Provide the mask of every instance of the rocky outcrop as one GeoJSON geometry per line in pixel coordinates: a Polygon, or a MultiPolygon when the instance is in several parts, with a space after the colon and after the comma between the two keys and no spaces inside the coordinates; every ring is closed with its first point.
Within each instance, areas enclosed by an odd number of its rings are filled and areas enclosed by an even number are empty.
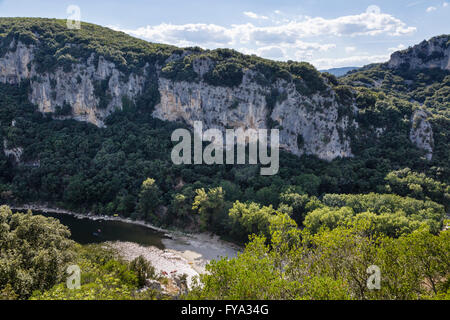
{"type": "Polygon", "coordinates": [[[411,120],[412,126],[410,132],[410,138],[411,142],[415,144],[418,148],[426,151],[426,158],[431,161],[433,154],[433,148],[434,144],[433,131],[431,125],[427,120],[428,116],[424,110],[416,110],[413,114],[411,120]]]}
{"type": "Polygon", "coordinates": [[[89,122],[101,127],[105,118],[114,111],[122,108],[122,99],[126,97],[132,100],[142,93],[148,73],[147,67],[142,70],[142,76],[133,73],[127,76],[118,70],[113,63],[106,61],[102,56],[96,60],[93,53],[86,64],[72,64],[70,72],[59,68],[52,72],[37,73],[37,65],[33,62],[35,46],[27,46],[20,42],[13,41],[10,46],[11,50],[6,53],[4,57],[0,57],[0,83],[17,84],[24,80],[30,80],[31,91],[30,96],[30,101],[38,106],[39,110],[44,113],[53,113],[58,114],[58,108],[63,108],[66,104],[72,108],[67,112],[59,116],[89,122]],[[96,86],[102,87],[103,98],[95,94],[96,86]]]}
{"type": "Polygon", "coordinates": [[[5,156],[8,157],[12,157],[15,162],[16,163],[20,163],[21,158],[23,153],[23,148],[21,147],[13,147],[9,148],[8,146],[8,142],[5,138],[3,141],[3,151],[5,156]]]}
{"type": "MultiPolygon", "coordinates": [[[[159,119],[173,121],[182,121],[192,126],[195,121],[203,121],[204,129],[215,128],[223,130],[227,128],[261,129],[270,127],[269,122],[275,123],[275,127],[280,129],[280,146],[286,150],[298,155],[307,154],[313,154],[323,159],[331,160],[337,157],[347,157],[352,156],[349,140],[344,134],[338,134],[345,132],[348,125],[345,119],[338,120],[338,104],[330,88],[328,97],[318,94],[307,96],[300,95],[294,85],[283,80],[279,80],[271,87],[263,87],[254,82],[255,73],[249,70],[244,73],[242,84],[233,88],[228,87],[212,86],[203,82],[177,82],[159,77],[159,89],[161,97],[161,101],[156,107],[153,115],[159,119]],[[277,99],[275,106],[269,107],[266,98],[275,89],[285,98],[277,99]]],[[[207,72],[207,61],[200,72],[207,72]]]]}
{"type": "Polygon", "coordinates": [[[19,42],[18,44],[14,41],[12,41],[9,46],[9,49],[3,57],[0,57],[0,82],[3,83],[15,84],[19,83],[23,80],[31,78],[31,74],[30,65],[34,58],[33,47],[28,47],[23,44],[19,42]]]}
{"type": "Polygon", "coordinates": [[[435,68],[439,68],[443,70],[450,70],[450,35],[442,35],[444,36],[435,37],[427,41],[424,41],[417,45],[402,51],[400,51],[393,53],[389,62],[388,63],[388,67],[395,69],[399,68],[414,69],[435,68]]]}
{"type": "MultiPolygon", "coordinates": [[[[413,70],[428,69],[437,68],[443,70],[450,71],[450,35],[442,35],[416,45],[405,50],[393,53],[390,60],[387,64],[390,69],[413,70]]],[[[410,138],[411,142],[419,148],[426,151],[426,158],[431,161],[433,154],[434,143],[432,125],[427,121],[428,115],[424,110],[416,110],[411,117],[411,125],[410,138]]],[[[409,86],[415,83],[413,80],[405,80],[405,84],[409,86]]]]}
{"type": "MultiPolygon", "coordinates": [[[[340,157],[351,157],[350,139],[346,134],[347,129],[350,124],[347,117],[340,118],[338,110],[341,106],[337,103],[333,91],[329,92],[330,96],[315,94],[310,97],[300,95],[292,84],[287,86],[287,98],[283,101],[277,103],[271,116],[272,119],[280,124],[280,144],[287,150],[298,155],[306,154],[311,155],[315,155],[322,159],[331,160],[340,157]]],[[[281,87],[287,84],[278,83],[281,87]]],[[[353,106],[345,106],[348,108],[353,108],[353,106]]]]}

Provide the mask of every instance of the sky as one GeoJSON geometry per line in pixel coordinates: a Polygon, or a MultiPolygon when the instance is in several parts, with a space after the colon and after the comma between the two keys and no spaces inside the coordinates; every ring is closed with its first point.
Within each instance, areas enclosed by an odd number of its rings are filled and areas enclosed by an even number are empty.
{"type": "Polygon", "coordinates": [[[72,14],[67,11],[69,6],[76,5],[80,10],[81,20],[123,31],[133,36],[153,42],[170,44],[182,47],[197,46],[207,49],[224,48],[231,48],[247,54],[255,54],[265,58],[283,61],[292,60],[310,62],[319,69],[350,66],[358,67],[371,63],[387,61],[392,52],[406,48],[437,35],[450,33],[450,0],[401,0],[397,1],[351,0],[270,0],[184,0],[139,0],[68,0],[0,0],[0,17],[32,17],[67,18],[72,14]]]}

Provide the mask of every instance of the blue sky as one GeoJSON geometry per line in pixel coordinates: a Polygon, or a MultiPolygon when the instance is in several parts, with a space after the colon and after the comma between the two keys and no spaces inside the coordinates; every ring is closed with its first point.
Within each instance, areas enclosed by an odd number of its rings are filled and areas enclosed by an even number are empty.
{"type": "Polygon", "coordinates": [[[351,1],[321,0],[279,0],[275,1],[263,0],[231,0],[221,1],[193,0],[187,1],[165,0],[142,1],[134,0],[121,1],[113,0],[72,0],[68,1],[32,0],[0,0],[0,16],[29,17],[45,17],[68,18],[67,7],[71,5],[78,5],[81,11],[81,20],[117,29],[146,40],[182,46],[198,46],[209,49],[228,47],[247,53],[282,61],[289,60],[308,61],[320,69],[333,67],[352,66],[360,66],[374,62],[386,61],[392,52],[418,43],[433,36],[450,32],[450,0],[351,1]]]}

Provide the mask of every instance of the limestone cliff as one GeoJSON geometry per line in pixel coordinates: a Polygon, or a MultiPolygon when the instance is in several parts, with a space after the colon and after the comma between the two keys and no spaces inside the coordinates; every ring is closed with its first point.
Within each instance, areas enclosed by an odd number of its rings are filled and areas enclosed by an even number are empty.
{"type": "Polygon", "coordinates": [[[450,70],[450,35],[442,35],[444,36],[435,37],[427,41],[424,41],[419,44],[407,49],[393,53],[387,65],[391,68],[422,69],[425,68],[439,68],[443,70],[450,70]]]}
{"type": "MultiPolygon", "coordinates": [[[[0,83],[18,84],[29,81],[29,100],[37,106],[41,112],[50,114],[57,119],[73,119],[89,122],[101,127],[105,125],[105,119],[113,112],[127,106],[137,105],[162,120],[179,121],[192,125],[194,121],[202,121],[205,128],[275,128],[280,130],[281,147],[297,155],[310,154],[326,160],[352,156],[349,132],[359,135],[358,110],[355,96],[345,94],[337,80],[321,74],[309,64],[294,62],[281,63],[241,54],[232,50],[224,49],[209,51],[198,48],[183,49],[159,44],[153,44],[107,28],[84,23],[79,31],[68,30],[65,21],[53,19],[0,18],[0,83]]],[[[390,61],[382,66],[392,69],[435,68],[450,70],[450,40],[448,35],[433,38],[409,49],[394,53],[390,61]]],[[[410,140],[419,147],[426,150],[430,159],[433,147],[433,134],[431,126],[423,114],[417,111],[410,120],[411,128],[410,140]]],[[[371,128],[378,137],[388,128],[371,128]]],[[[380,89],[384,79],[373,79],[376,89],[380,89]]],[[[355,79],[357,85],[364,85],[355,79]]]]}
{"type": "MultiPolygon", "coordinates": [[[[183,121],[191,125],[195,120],[204,121],[204,128],[280,128],[280,142],[283,148],[297,155],[306,154],[316,155],[322,159],[331,160],[337,157],[352,157],[349,140],[344,133],[348,125],[346,118],[338,119],[338,111],[339,105],[331,88],[327,86],[326,91],[309,95],[301,95],[291,81],[279,80],[271,86],[258,85],[254,80],[257,72],[250,70],[245,70],[242,83],[236,87],[210,85],[203,81],[177,81],[166,79],[160,75],[161,67],[155,66],[160,97],[160,103],[155,107],[154,116],[163,120],[183,121]],[[269,106],[266,97],[275,90],[284,96],[273,105],[269,106]]],[[[35,46],[13,41],[4,56],[0,58],[0,82],[4,83],[17,84],[25,80],[30,80],[30,101],[38,106],[39,110],[44,113],[51,113],[58,118],[71,118],[92,123],[100,127],[104,125],[104,119],[115,110],[121,109],[124,98],[134,100],[142,94],[150,74],[148,64],[137,73],[123,74],[115,65],[102,56],[96,57],[93,52],[86,63],[73,63],[69,71],[61,67],[51,72],[39,72],[34,60],[35,46]],[[103,88],[103,98],[96,95],[96,86],[103,88]],[[70,106],[69,111],[61,112],[63,106],[70,106]]],[[[194,60],[194,70],[201,78],[211,67],[212,61],[199,58],[194,60]]],[[[172,57],[166,61],[176,59],[172,57]]]]}
{"type": "MultiPolygon", "coordinates": [[[[440,69],[446,71],[450,71],[450,35],[441,35],[404,50],[393,53],[387,64],[388,68],[394,69],[407,70],[436,69],[440,69]]],[[[411,124],[410,139],[418,148],[426,151],[426,158],[431,161],[433,154],[434,143],[432,126],[428,120],[428,116],[424,110],[416,110],[411,118],[411,124]]],[[[409,86],[414,87],[415,81],[404,82],[409,86]]]]}
{"type": "Polygon", "coordinates": [[[348,157],[352,155],[348,138],[343,134],[338,134],[345,131],[348,125],[345,118],[338,120],[338,110],[339,106],[331,89],[328,89],[327,95],[317,94],[306,96],[299,94],[294,85],[280,79],[272,87],[263,87],[253,81],[255,75],[253,71],[246,71],[240,86],[234,88],[217,86],[212,86],[203,82],[177,82],[159,77],[159,89],[161,97],[161,101],[156,107],[153,115],[159,119],[174,121],[182,121],[192,125],[194,121],[203,121],[205,128],[268,128],[269,122],[274,122],[280,131],[280,143],[281,147],[297,155],[308,154],[313,154],[323,159],[331,160],[337,157],[348,157]],[[284,95],[283,100],[278,100],[272,108],[267,105],[266,97],[274,88],[284,95]]]}
{"type": "Polygon", "coordinates": [[[8,157],[13,157],[11,158],[15,161],[13,162],[19,163],[21,159],[23,152],[23,148],[19,147],[15,147],[9,148],[8,146],[8,142],[5,138],[3,141],[3,151],[5,156],[8,157]]]}
{"type": "Polygon", "coordinates": [[[86,64],[79,63],[73,64],[71,69],[68,73],[61,67],[52,72],[39,73],[34,62],[35,48],[32,44],[28,46],[20,42],[16,43],[14,39],[10,46],[10,50],[0,59],[0,83],[17,84],[24,80],[30,80],[30,101],[38,106],[40,111],[44,113],[57,113],[57,109],[67,105],[71,106],[71,111],[61,116],[89,122],[101,127],[105,118],[115,110],[122,108],[122,100],[125,96],[130,99],[136,98],[143,90],[148,70],[143,70],[143,75],[133,74],[126,76],[116,68],[113,63],[106,61],[103,57],[99,57],[96,64],[93,53],[86,64]],[[108,96],[107,103],[101,106],[100,99],[95,93],[95,87],[105,81],[104,94],[108,96]]]}
{"type": "Polygon", "coordinates": [[[434,143],[433,132],[432,128],[430,124],[427,120],[428,116],[426,112],[422,110],[416,110],[413,114],[411,119],[412,127],[410,133],[410,139],[418,148],[426,151],[426,158],[429,160],[432,160],[434,143]]]}

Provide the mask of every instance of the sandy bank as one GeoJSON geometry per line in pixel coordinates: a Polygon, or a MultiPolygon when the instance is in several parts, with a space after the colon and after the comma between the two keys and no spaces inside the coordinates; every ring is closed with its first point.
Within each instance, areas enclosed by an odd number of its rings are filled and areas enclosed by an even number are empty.
{"type": "Polygon", "coordinates": [[[119,242],[108,242],[107,244],[118,251],[119,255],[123,257],[125,260],[130,261],[140,256],[142,256],[155,267],[157,273],[166,273],[167,276],[181,275],[186,274],[189,288],[192,283],[192,278],[199,275],[199,273],[189,261],[177,253],[167,249],[163,250],[153,247],[147,247],[134,243],[117,241],[119,242]]]}
{"type": "Polygon", "coordinates": [[[161,239],[166,248],[175,252],[181,256],[193,265],[195,270],[201,273],[205,272],[205,268],[207,263],[212,260],[217,260],[223,257],[231,258],[235,257],[241,248],[228,242],[222,240],[217,236],[205,233],[202,234],[178,235],[170,239],[161,239]]]}
{"type": "Polygon", "coordinates": [[[123,242],[119,241],[106,243],[119,252],[125,260],[130,261],[142,255],[146,260],[150,261],[158,273],[165,273],[169,276],[186,274],[188,277],[188,286],[191,286],[193,277],[205,272],[205,268],[208,262],[214,259],[219,259],[223,257],[231,258],[236,256],[240,248],[227,242],[220,240],[217,236],[213,236],[209,234],[192,234],[194,235],[176,236],[171,239],[161,239],[166,249],[162,250],[152,246],[148,247],[130,242],[123,242]]]}

